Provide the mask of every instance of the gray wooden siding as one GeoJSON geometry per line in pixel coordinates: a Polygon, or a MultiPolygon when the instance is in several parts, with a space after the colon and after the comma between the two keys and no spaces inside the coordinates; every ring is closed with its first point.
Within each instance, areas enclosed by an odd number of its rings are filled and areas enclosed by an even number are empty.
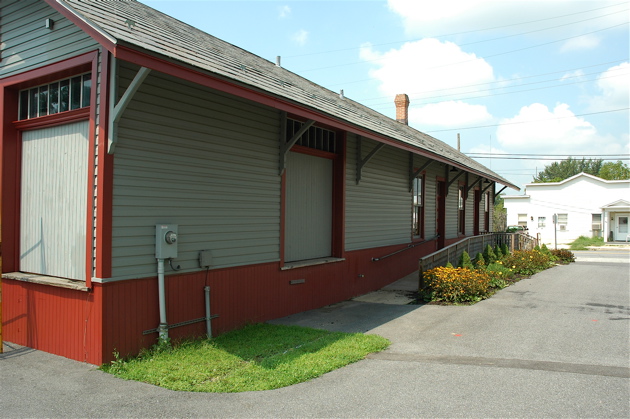
{"type": "Polygon", "coordinates": [[[20,238],[20,271],[72,279],[85,280],[86,246],[87,163],[88,139],[88,121],[23,132],[22,137],[22,156],[20,238]]]}
{"type": "Polygon", "coordinates": [[[285,254],[285,261],[290,262],[332,256],[332,204],[333,164],[332,160],[298,153],[290,153],[287,159],[286,178],[285,254]]]}
{"type": "MultiPolygon", "coordinates": [[[[384,147],[364,168],[360,184],[356,185],[356,151],[357,141],[355,135],[348,135],[347,146],[346,185],[346,221],[345,244],[346,250],[355,250],[410,242],[412,223],[412,199],[409,190],[409,161],[408,153],[388,146],[384,147]]],[[[374,141],[363,139],[362,150],[364,157],[378,144],[374,141]]]]}
{"type": "Polygon", "coordinates": [[[2,47],[0,53],[0,77],[5,77],[75,56],[88,51],[94,50],[98,47],[97,43],[77,27],[42,1],[34,0],[3,0],[0,8],[1,36],[2,47]],[[54,26],[53,30],[45,28],[45,21],[48,17],[54,21],[54,26]]]}
{"type": "MultiPolygon", "coordinates": [[[[279,112],[244,100],[238,99],[152,72],[140,88],[124,114],[119,127],[119,138],[115,156],[113,219],[113,277],[119,279],[155,275],[154,227],[157,222],[179,224],[179,255],[175,262],[185,271],[199,269],[197,259],[199,250],[211,250],[214,268],[275,261],[279,259],[280,184],[278,165],[279,112]]],[[[121,93],[136,73],[122,65],[120,85],[121,93]]]]}

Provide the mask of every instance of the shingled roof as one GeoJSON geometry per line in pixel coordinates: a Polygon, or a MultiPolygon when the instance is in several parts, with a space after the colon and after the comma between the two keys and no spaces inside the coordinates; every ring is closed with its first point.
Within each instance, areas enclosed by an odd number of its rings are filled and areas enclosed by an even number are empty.
{"type": "Polygon", "coordinates": [[[217,77],[244,85],[254,91],[262,92],[294,103],[348,124],[368,131],[397,143],[413,147],[418,153],[462,168],[514,189],[520,189],[486,167],[441,141],[375,111],[367,107],[316,84],[294,73],[258,56],[217,38],[134,0],[103,1],[59,0],[47,1],[61,6],[81,21],[81,25],[88,25],[91,30],[110,43],[165,57],[173,61],[180,62],[217,77]]]}

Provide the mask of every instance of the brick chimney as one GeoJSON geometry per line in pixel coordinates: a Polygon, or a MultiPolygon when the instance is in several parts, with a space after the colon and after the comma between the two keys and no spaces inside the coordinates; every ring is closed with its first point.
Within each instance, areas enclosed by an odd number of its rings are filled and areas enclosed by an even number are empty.
{"type": "Polygon", "coordinates": [[[397,94],[395,98],[394,102],[396,106],[396,120],[401,123],[408,125],[408,108],[410,103],[409,98],[407,94],[397,94]]]}

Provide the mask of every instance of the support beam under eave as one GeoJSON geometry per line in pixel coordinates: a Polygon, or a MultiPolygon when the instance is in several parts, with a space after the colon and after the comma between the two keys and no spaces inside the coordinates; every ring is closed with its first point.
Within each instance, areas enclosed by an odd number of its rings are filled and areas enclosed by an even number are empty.
{"type": "Polygon", "coordinates": [[[314,120],[307,120],[300,129],[293,136],[290,140],[286,140],[287,112],[282,112],[281,117],[281,130],[279,142],[279,174],[281,177],[285,170],[286,166],[286,156],[289,151],[296,143],[302,136],[315,122],[314,120]]]}
{"type": "Polygon", "coordinates": [[[151,70],[142,66],[136,75],[119,101],[115,104],[117,93],[117,60],[113,57],[111,64],[111,71],[110,96],[109,123],[108,132],[109,136],[108,141],[108,154],[114,154],[115,148],[118,138],[117,132],[118,124],[123,113],[135,94],[149,74],[151,70]]]}
{"type": "Polygon", "coordinates": [[[358,185],[362,177],[362,170],[367,164],[385,145],[384,143],[380,143],[374,147],[366,157],[362,159],[362,152],[361,148],[362,142],[362,138],[357,136],[357,156],[356,161],[357,159],[356,174],[356,184],[358,185]]]}

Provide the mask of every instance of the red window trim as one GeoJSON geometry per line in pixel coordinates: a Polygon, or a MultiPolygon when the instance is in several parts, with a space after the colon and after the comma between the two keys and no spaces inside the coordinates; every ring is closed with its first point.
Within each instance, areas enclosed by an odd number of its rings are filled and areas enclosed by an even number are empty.
{"type": "MultiPolygon", "coordinates": [[[[425,197],[426,187],[426,170],[425,170],[415,177],[422,177],[422,181],[421,185],[422,189],[422,206],[419,208],[421,209],[419,217],[420,229],[421,234],[416,236],[415,231],[412,231],[412,242],[419,242],[424,240],[426,235],[425,228],[425,211],[426,201],[425,197]]],[[[413,203],[413,196],[412,198],[412,211],[416,212],[415,211],[415,207],[413,203]]],[[[414,172],[418,169],[414,168],[414,172]]],[[[412,222],[413,220],[413,213],[412,215],[412,222]]],[[[413,193],[413,186],[412,191],[413,193]]]]}
{"type": "MultiPolygon", "coordinates": [[[[40,128],[81,120],[89,119],[88,137],[90,150],[94,150],[97,95],[97,89],[93,89],[90,106],[83,108],[58,114],[17,121],[18,113],[18,94],[20,90],[90,71],[96,76],[98,69],[98,49],[80,55],[5,78],[0,81],[0,106],[3,117],[0,121],[0,181],[2,185],[2,210],[5,222],[2,233],[5,267],[7,271],[19,271],[20,177],[21,130],[40,128]]],[[[86,287],[91,288],[93,248],[93,214],[92,207],[94,200],[93,192],[95,155],[91,153],[88,157],[88,174],[86,220],[86,264],[85,279],[86,287]]]]}
{"type": "Polygon", "coordinates": [[[89,119],[91,110],[89,106],[78,109],[67,111],[55,114],[33,118],[15,121],[13,123],[17,130],[35,129],[60,125],[81,120],[89,119]]]}

